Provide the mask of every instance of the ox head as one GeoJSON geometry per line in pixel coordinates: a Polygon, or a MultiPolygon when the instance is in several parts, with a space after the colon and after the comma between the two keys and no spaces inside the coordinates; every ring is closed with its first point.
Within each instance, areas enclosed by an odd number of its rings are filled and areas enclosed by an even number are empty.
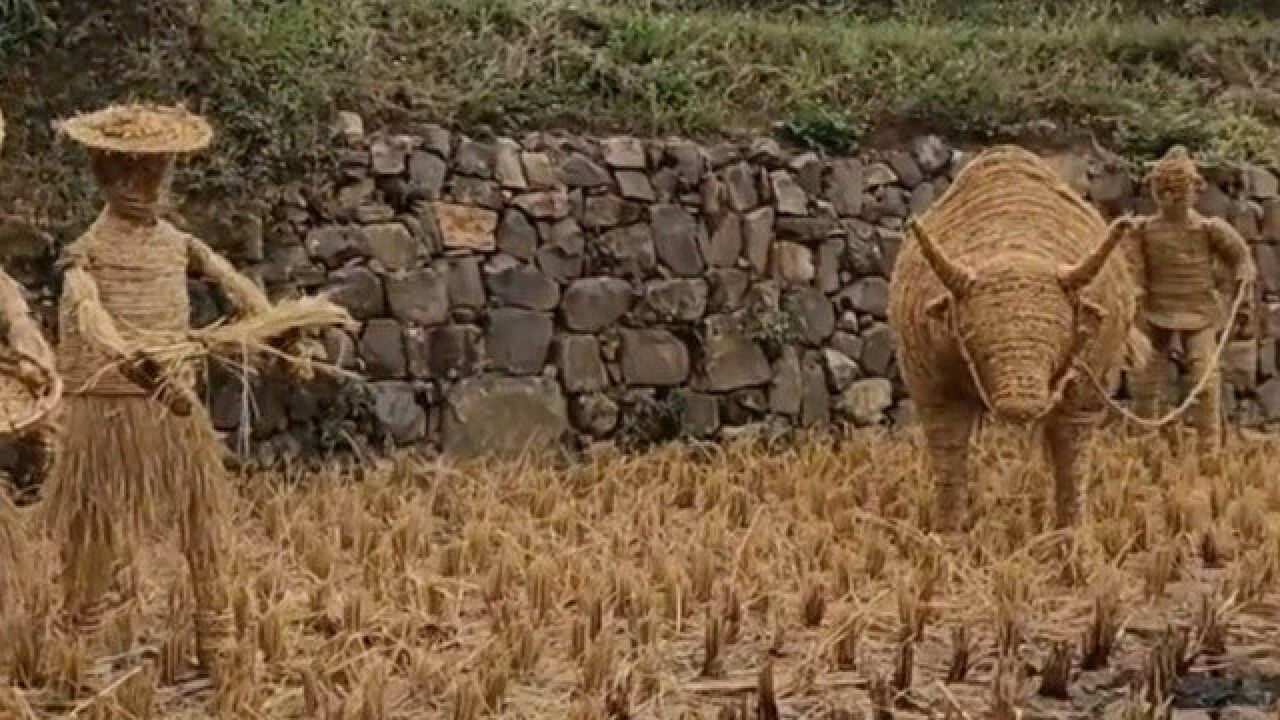
{"type": "Polygon", "coordinates": [[[922,254],[946,290],[927,304],[930,317],[952,324],[953,328],[992,413],[1020,423],[1044,416],[1056,403],[1081,335],[1080,327],[1097,328],[1104,310],[1081,297],[1080,291],[1098,275],[1123,232],[1115,229],[1092,253],[1073,265],[1059,266],[1025,253],[995,256],[972,268],[951,259],[915,221],[910,227],[922,254]]]}

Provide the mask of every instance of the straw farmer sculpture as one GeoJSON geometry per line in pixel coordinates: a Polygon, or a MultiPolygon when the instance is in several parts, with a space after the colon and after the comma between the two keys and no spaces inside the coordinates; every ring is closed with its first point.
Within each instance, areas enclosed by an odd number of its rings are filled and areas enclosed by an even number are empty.
{"type": "Polygon", "coordinates": [[[215,676],[231,637],[233,623],[221,581],[225,479],[219,442],[205,410],[192,395],[190,371],[171,375],[148,349],[189,338],[188,268],[214,279],[242,315],[259,316],[272,310],[264,293],[201,240],[183,233],[158,215],[167,173],[175,155],[197,151],[208,145],[212,131],[206,121],[181,109],[132,106],[112,108],[64,122],[62,132],[89,149],[93,173],[106,195],[107,207],[84,235],[65,249],[58,358],[67,384],[61,447],[52,469],[48,510],[61,533],[66,620],[85,631],[97,628],[119,587],[119,573],[127,564],[136,533],[154,527],[158,517],[174,518],[179,528],[197,605],[195,625],[200,663],[215,676]]]}
{"type": "MultiPolygon", "coordinates": [[[[51,458],[52,440],[49,426],[37,418],[33,423],[13,422],[28,409],[20,401],[28,389],[40,388],[57,376],[54,357],[29,309],[22,286],[0,269],[0,364],[6,373],[12,372],[11,393],[6,391],[0,399],[0,413],[5,418],[0,423],[0,433],[16,433],[23,442],[37,451],[39,464],[43,465],[51,458]]],[[[0,597],[4,597],[21,576],[19,551],[23,536],[20,518],[5,487],[0,486],[0,597]]],[[[0,145],[4,138],[4,118],[0,115],[0,145]]]]}
{"type": "Polygon", "coordinates": [[[916,403],[937,485],[934,523],[943,534],[961,530],[967,517],[969,473],[966,467],[970,439],[984,411],[1017,423],[1041,423],[1055,481],[1056,521],[1061,526],[1076,522],[1081,514],[1078,487],[1083,474],[1087,429],[1100,419],[1104,401],[1081,376],[1104,377],[1126,354],[1139,363],[1144,349],[1140,334],[1132,333],[1137,289],[1124,262],[1107,262],[1126,227],[1120,222],[1109,231],[1099,214],[1036,156],[1017,147],[996,147],[981,154],[966,167],[941,199],[911,227],[911,238],[899,254],[891,283],[889,317],[897,338],[905,385],[916,403]]]}
{"type": "MultiPolygon", "coordinates": [[[[1219,218],[1205,218],[1192,208],[1205,184],[1195,164],[1182,147],[1173,148],[1155,165],[1148,177],[1149,187],[1158,209],[1157,214],[1136,219],[1132,229],[1133,241],[1131,254],[1143,294],[1139,322],[1156,348],[1167,349],[1178,335],[1186,352],[1191,377],[1197,380],[1209,372],[1208,382],[1196,401],[1192,419],[1204,458],[1211,459],[1219,450],[1222,429],[1220,415],[1220,370],[1212,360],[1217,344],[1216,335],[1231,318],[1225,317],[1214,279],[1214,262],[1223,262],[1231,271],[1239,292],[1247,291],[1257,274],[1247,244],[1229,223],[1219,218]]],[[[1146,418],[1156,416],[1170,379],[1170,359],[1166,352],[1158,352],[1134,384],[1135,411],[1146,418]]]]}

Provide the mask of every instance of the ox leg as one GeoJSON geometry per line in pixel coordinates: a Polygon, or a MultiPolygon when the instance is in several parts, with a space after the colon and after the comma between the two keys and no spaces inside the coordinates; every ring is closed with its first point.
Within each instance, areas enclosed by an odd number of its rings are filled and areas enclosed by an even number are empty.
{"type": "Polygon", "coordinates": [[[962,531],[968,515],[970,474],[968,466],[969,447],[978,415],[975,409],[963,403],[938,404],[919,408],[919,418],[925,435],[931,469],[936,485],[935,518],[936,530],[943,533],[962,531]]]}
{"type": "Polygon", "coordinates": [[[1072,527],[1081,521],[1080,487],[1085,478],[1086,457],[1085,453],[1093,423],[1077,421],[1058,416],[1049,418],[1045,428],[1045,440],[1054,478],[1055,522],[1058,528],[1072,527]]]}

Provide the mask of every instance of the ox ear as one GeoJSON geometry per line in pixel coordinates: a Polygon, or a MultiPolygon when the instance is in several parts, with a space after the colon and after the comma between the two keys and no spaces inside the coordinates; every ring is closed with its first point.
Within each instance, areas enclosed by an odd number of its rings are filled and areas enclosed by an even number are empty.
{"type": "Polygon", "coordinates": [[[929,319],[940,322],[944,322],[954,302],[954,297],[950,292],[946,292],[939,295],[928,302],[925,307],[925,314],[929,319]]]}

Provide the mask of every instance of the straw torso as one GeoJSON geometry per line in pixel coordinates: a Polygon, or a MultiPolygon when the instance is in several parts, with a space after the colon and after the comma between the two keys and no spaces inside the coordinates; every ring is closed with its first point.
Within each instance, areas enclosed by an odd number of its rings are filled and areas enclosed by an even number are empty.
{"type": "MultiPolygon", "coordinates": [[[[189,301],[187,285],[188,249],[186,236],[164,220],[150,227],[129,223],[104,212],[85,234],[65,251],[70,262],[81,264],[95,280],[102,305],[114,321],[121,336],[130,346],[147,346],[181,339],[190,326],[189,301]]],[[[74,321],[63,316],[59,361],[69,392],[105,395],[139,395],[145,392],[118,372],[106,369],[113,362],[102,350],[81,336],[74,321]]]]}
{"type": "Polygon", "coordinates": [[[1159,270],[1147,273],[1146,283],[1147,293],[1144,311],[1149,322],[1160,327],[1178,330],[1197,330],[1220,323],[1222,310],[1212,272],[1214,255],[1208,225],[1199,216],[1194,216],[1177,225],[1154,218],[1145,222],[1140,229],[1141,246],[1146,268],[1159,270]]]}

